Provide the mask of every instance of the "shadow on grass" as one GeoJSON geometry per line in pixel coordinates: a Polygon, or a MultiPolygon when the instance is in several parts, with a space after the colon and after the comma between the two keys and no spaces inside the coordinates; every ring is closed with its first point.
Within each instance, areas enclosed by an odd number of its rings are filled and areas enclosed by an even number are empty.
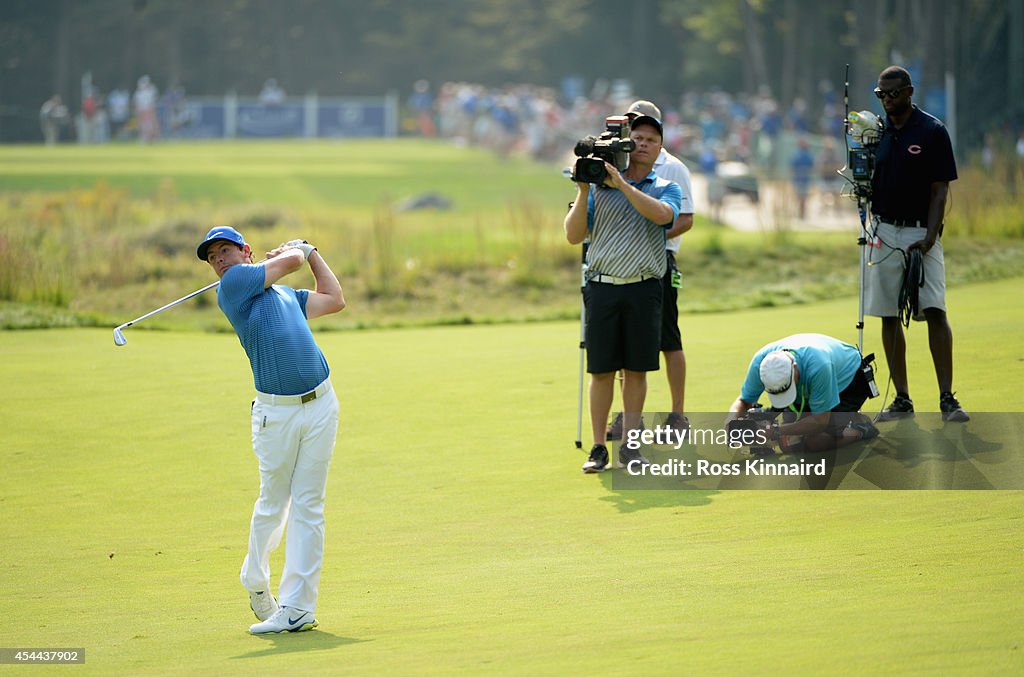
{"type": "MultiPolygon", "coordinates": [[[[622,513],[654,508],[678,508],[710,505],[714,493],[733,490],[798,490],[1019,489],[1024,488],[1024,414],[979,412],[967,423],[944,422],[940,413],[918,413],[916,418],[880,425],[881,436],[823,453],[778,452],[753,458],[745,448],[734,448],[721,443],[643,446],[643,453],[652,463],[642,474],[614,468],[602,474],[600,481],[609,494],[598,499],[613,504],[622,513]]],[[[609,449],[613,463],[617,456],[618,444],[609,449]]]]}
{"type": "Polygon", "coordinates": [[[1024,483],[1024,461],[1021,457],[1019,442],[1024,421],[1020,414],[976,413],[970,423],[944,423],[936,413],[918,413],[916,417],[880,426],[881,436],[870,443],[872,454],[857,465],[855,472],[879,488],[888,489],[1017,489],[1024,483]]]}
{"type": "Polygon", "coordinates": [[[233,657],[231,659],[248,659],[289,653],[327,651],[348,645],[372,641],[370,640],[338,636],[330,633],[316,630],[297,633],[285,633],[253,636],[265,645],[259,650],[233,657]]]}
{"type": "Polygon", "coordinates": [[[715,489],[704,489],[688,486],[687,482],[677,478],[662,480],[676,486],[664,486],[658,489],[629,487],[621,488],[622,480],[629,477],[625,470],[613,468],[600,475],[600,482],[610,494],[599,499],[603,502],[612,503],[620,513],[629,513],[652,508],[694,508],[710,505],[712,496],[720,492],[715,489]]]}

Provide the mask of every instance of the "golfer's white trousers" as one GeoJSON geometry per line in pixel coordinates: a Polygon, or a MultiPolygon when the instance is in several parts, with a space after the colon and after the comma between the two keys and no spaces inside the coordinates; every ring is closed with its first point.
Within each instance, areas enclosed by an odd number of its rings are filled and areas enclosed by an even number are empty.
{"type": "Polygon", "coordinates": [[[280,605],[315,612],[324,550],[324,505],[327,474],[335,443],[339,416],[339,403],[332,388],[306,404],[270,404],[256,400],[252,409],[252,445],[259,464],[260,492],[253,511],[248,549],[240,574],[241,583],[249,591],[270,591],[270,555],[279,545],[287,527],[285,562],[279,588],[278,598],[280,605]]]}

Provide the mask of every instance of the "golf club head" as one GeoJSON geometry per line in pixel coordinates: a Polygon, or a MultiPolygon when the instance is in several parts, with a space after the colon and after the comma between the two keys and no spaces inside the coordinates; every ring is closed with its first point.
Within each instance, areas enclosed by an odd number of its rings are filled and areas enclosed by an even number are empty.
{"type": "Polygon", "coordinates": [[[115,345],[120,346],[124,346],[126,343],[126,339],[123,334],[122,327],[118,327],[113,330],[113,336],[115,345]]]}

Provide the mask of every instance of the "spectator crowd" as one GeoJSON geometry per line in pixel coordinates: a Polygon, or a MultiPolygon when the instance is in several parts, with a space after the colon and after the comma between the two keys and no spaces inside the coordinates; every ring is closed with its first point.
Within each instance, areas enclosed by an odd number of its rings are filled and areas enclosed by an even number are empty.
{"type": "Polygon", "coordinates": [[[186,124],[190,116],[184,88],[175,82],[162,94],[147,74],[138,78],[134,91],[120,85],[104,94],[88,78],[82,85],[81,108],[76,115],[71,114],[59,95],[54,95],[43,104],[40,110],[40,121],[44,142],[48,145],[73,139],[80,143],[104,143],[113,139],[123,140],[136,139],[143,143],[151,143],[160,139],[164,130],[175,130],[186,124]]]}
{"type": "MultiPolygon", "coordinates": [[[[820,83],[814,105],[798,97],[785,107],[765,89],[754,94],[735,94],[719,90],[686,92],[675,100],[658,100],[664,111],[664,148],[709,177],[748,172],[774,178],[791,179],[797,195],[805,194],[810,184],[833,190],[838,187],[835,171],[844,165],[844,111],[840,94],[826,81],[820,83]]],[[[445,138],[457,143],[493,149],[499,156],[518,154],[545,161],[568,161],[577,139],[604,131],[606,116],[621,114],[629,101],[648,92],[633,92],[628,84],[597,81],[588,95],[528,84],[491,87],[469,82],[445,82],[435,90],[427,80],[418,80],[404,103],[402,132],[430,138],[445,138]]],[[[162,93],[147,74],[139,77],[133,90],[121,85],[104,94],[90,82],[83,85],[80,110],[73,114],[58,94],[44,102],[39,113],[42,138],[49,145],[73,139],[81,143],[101,143],[114,139],[151,143],[188,125],[192,115],[183,86],[174,82],[162,93]]],[[[266,79],[257,99],[266,106],[280,105],[285,99],[285,92],[273,77],[266,79]]],[[[981,150],[981,164],[990,168],[995,151],[994,135],[988,134],[981,150]]],[[[1020,132],[1014,149],[1019,160],[1024,163],[1024,131],[1020,132]]]]}
{"type": "MultiPolygon", "coordinates": [[[[518,152],[540,159],[560,159],[578,138],[603,131],[605,116],[621,114],[630,100],[646,93],[618,90],[598,82],[590,96],[577,96],[568,100],[553,88],[517,84],[495,89],[467,82],[445,82],[433,94],[427,81],[419,80],[407,101],[408,113],[406,131],[429,137],[438,136],[462,143],[492,148],[502,154],[518,152]]],[[[717,162],[736,161],[766,166],[785,165],[789,157],[777,156],[781,135],[821,137],[842,141],[844,113],[838,95],[826,84],[821,84],[822,105],[815,111],[802,99],[796,99],[786,111],[767,91],[752,95],[736,95],[721,91],[685,93],[678,101],[665,101],[665,146],[671,153],[694,160],[712,154],[717,162]]]]}

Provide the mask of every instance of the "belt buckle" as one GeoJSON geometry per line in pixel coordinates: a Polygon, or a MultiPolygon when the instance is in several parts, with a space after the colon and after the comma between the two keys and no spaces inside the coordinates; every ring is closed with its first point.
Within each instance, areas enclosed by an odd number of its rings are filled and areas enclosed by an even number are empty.
{"type": "Polygon", "coordinates": [[[301,404],[304,404],[314,400],[318,397],[315,391],[310,392],[305,394],[300,397],[301,404]]]}

